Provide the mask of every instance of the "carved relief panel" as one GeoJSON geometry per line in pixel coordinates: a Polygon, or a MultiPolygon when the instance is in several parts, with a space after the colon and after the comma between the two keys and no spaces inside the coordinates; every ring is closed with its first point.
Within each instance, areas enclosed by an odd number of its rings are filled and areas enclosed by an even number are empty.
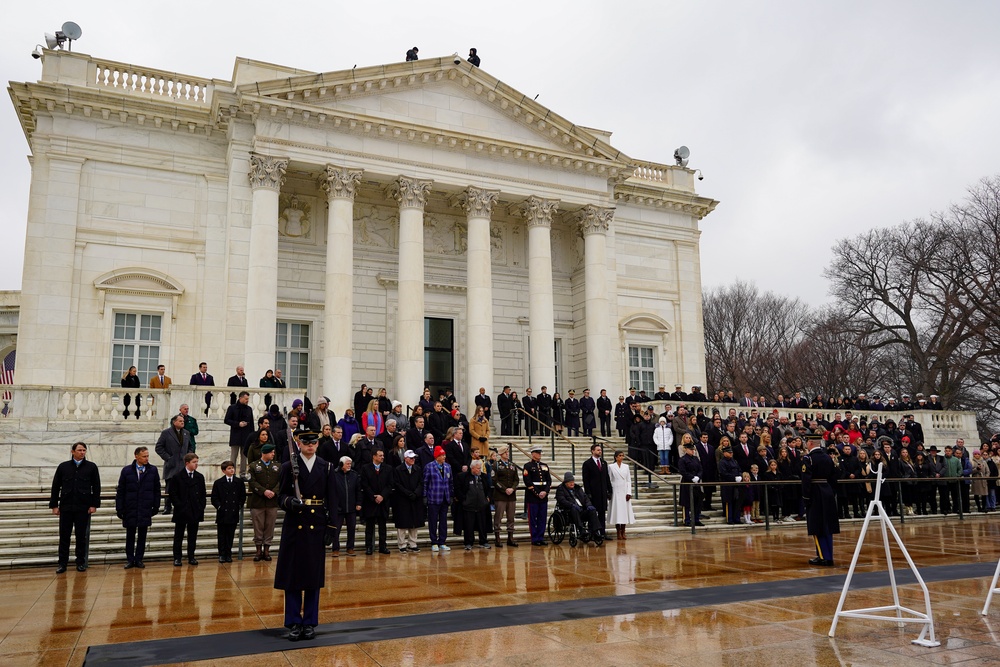
{"type": "Polygon", "coordinates": [[[318,205],[318,201],[316,197],[294,193],[280,193],[279,198],[279,235],[284,240],[314,244],[318,205]]]}

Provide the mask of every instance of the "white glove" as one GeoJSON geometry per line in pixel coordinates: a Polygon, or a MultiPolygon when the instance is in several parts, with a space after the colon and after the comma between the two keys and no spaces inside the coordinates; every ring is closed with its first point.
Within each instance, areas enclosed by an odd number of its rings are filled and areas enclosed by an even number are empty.
{"type": "Polygon", "coordinates": [[[742,480],[742,476],[736,476],[735,479],[736,482],[741,482],[742,480]]]}
{"type": "Polygon", "coordinates": [[[700,481],[700,477],[696,476],[692,478],[692,482],[695,483],[701,482],[700,481]]]}

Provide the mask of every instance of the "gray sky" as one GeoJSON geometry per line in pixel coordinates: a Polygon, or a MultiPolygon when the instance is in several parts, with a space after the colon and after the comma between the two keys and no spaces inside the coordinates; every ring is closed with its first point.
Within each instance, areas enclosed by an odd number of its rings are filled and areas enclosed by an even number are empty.
{"type": "MultiPolygon", "coordinates": [[[[205,77],[229,78],[238,55],[321,72],[402,60],[406,49],[416,44],[425,58],[479,48],[483,69],[577,124],[613,131],[612,144],[635,158],[671,163],[674,148],[682,144],[691,148],[691,167],[704,170],[700,192],[722,202],[702,223],[702,277],[708,288],[747,278],[768,289],[815,301],[828,299],[822,273],[835,240],[871,228],[923,216],[962,198],[967,186],[1000,170],[1000,48],[996,39],[1000,3],[974,0],[952,3],[915,1],[649,2],[566,1],[442,2],[437,0],[364,2],[282,2],[269,1],[147,3],[49,0],[41,3],[15,3],[0,22],[0,72],[4,81],[36,81],[42,67],[28,55],[46,32],[55,32],[66,19],[80,23],[84,35],[73,49],[104,58],[205,77]]],[[[0,197],[6,254],[0,262],[0,289],[20,288],[29,181],[28,148],[9,100],[0,105],[0,197]]]]}

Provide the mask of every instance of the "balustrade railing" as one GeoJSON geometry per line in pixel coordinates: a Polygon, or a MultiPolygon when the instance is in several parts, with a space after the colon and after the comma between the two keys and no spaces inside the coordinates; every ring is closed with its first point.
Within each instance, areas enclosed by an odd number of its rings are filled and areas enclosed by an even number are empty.
{"type": "Polygon", "coordinates": [[[99,87],[109,88],[125,93],[144,93],[149,95],[166,97],[177,100],[206,105],[210,102],[210,95],[213,85],[211,80],[148,68],[110,61],[92,60],[90,64],[90,84],[99,87]]]}

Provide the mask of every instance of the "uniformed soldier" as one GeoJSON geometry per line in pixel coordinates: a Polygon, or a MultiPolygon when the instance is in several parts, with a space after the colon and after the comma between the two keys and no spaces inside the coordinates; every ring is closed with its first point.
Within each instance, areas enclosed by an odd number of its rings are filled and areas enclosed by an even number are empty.
{"type": "Polygon", "coordinates": [[[544,537],[547,519],[548,496],[551,488],[551,477],[548,465],[541,462],[542,447],[538,445],[531,447],[531,460],[523,467],[523,474],[531,540],[533,546],[546,546],[544,537]]]}
{"type": "Polygon", "coordinates": [[[810,565],[833,566],[833,535],[840,532],[838,513],[836,502],[836,485],[839,474],[837,467],[821,446],[823,442],[821,436],[811,436],[805,441],[809,452],[802,458],[801,475],[803,500],[806,506],[807,526],[807,533],[814,537],[817,557],[809,560],[810,565]]]}
{"type": "Polygon", "coordinates": [[[283,464],[280,471],[279,506],[285,511],[276,570],[274,588],[285,591],[285,626],[290,629],[286,637],[291,641],[315,639],[315,627],[318,623],[318,615],[320,591],[325,585],[325,535],[329,523],[328,510],[325,502],[328,494],[330,465],[315,454],[319,436],[312,431],[298,434],[299,450],[291,460],[283,464]]]}
{"type": "Polygon", "coordinates": [[[249,471],[249,486],[248,501],[254,533],[254,542],[256,549],[255,562],[272,560],[269,551],[272,543],[277,514],[281,466],[275,459],[275,445],[268,443],[261,448],[261,459],[251,464],[249,471]]]}

